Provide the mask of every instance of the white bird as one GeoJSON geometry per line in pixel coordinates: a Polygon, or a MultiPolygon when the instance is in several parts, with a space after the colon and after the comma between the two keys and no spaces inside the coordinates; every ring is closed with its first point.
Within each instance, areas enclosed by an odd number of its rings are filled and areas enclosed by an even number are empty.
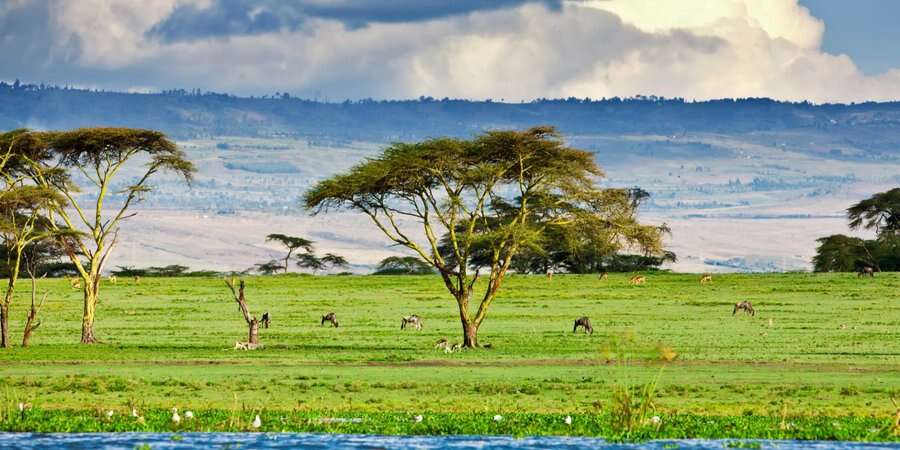
{"type": "Polygon", "coordinates": [[[106,413],[107,418],[112,418],[113,414],[114,416],[114,411],[110,410],[106,413]]]}
{"type": "Polygon", "coordinates": [[[19,402],[18,405],[18,409],[21,413],[22,412],[26,409],[25,403],[23,402],[19,402]]]}
{"type": "Polygon", "coordinates": [[[262,424],[260,416],[257,414],[251,425],[254,429],[256,429],[260,428],[262,424]]]}
{"type": "Polygon", "coordinates": [[[192,411],[188,410],[189,411],[185,411],[184,415],[185,419],[189,420],[194,418],[194,413],[193,415],[192,411]]]}
{"type": "Polygon", "coordinates": [[[659,425],[661,422],[661,418],[658,416],[652,416],[650,420],[654,425],[659,425]]]}
{"type": "Polygon", "coordinates": [[[571,416],[566,416],[564,419],[565,424],[570,425],[572,424],[572,420],[571,416]]]}
{"type": "Polygon", "coordinates": [[[181,417],[179,416],[177,406],[176,408],[172,408],[173,412],[173,414],[171,420],[174,424],[179,424],[181,420],[181,417]]]}
{"type": "Polygon", "coordinates": [[[423,421],[423,416],[421,415],[417,415],[414,417],[414,421],[417,423],[419,423],[423,421]]]}
{"type": "Polygon", "coordinates": [[[138,417],[138,414],[136,408],[132,408],[131,411],[131,417],[138,417]]]}
{"type": "Polygon", "coordinates": [[[494,416],[493,419],[495,422],[499,422],[503,420],[503,417],[500,415],[498,414],[494,416]]]}

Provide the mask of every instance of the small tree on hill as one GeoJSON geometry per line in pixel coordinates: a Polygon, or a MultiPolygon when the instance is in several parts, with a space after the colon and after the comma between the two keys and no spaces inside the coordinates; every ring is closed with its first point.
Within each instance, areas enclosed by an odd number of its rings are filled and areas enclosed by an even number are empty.
{"type": "Polygon", "coordinates": [[[267,237],[267,241],[275,241],[285,246],[287,250],[287,253],[283,260],[283,269],[284,273],[287,273],[289,269],[289,262],[295,251],[302,248],[307,253],[312,253],[314,242],[301,237],[290,236],[282,234],[269,234],[267,237]]]}

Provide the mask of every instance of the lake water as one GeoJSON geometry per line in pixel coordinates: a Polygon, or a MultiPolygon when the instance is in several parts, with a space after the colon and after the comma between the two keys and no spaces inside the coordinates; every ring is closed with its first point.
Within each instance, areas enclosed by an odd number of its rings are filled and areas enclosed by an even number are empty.
{"type": "Polygon", "coordinates": [[[600,439],[559,437],[514,438],[502,436],[405,436],[353,435],[296,433],[185,433],[181,434],[163,433],[80,433],[64,434],[0,433],[0,449],[8,450],[17,449],[113,449],[132,450],[145,448],[158,449],[308,449],[346,449],[355,450],[400,449],[432,450],[445,449],[555,450],[578,449],[696,449],[755,448],[788,450],[801,449],[868,450],[884,449],[899,450],[900,443],[866,443],[821,441],[707,440],[682,440],[654,441],[637,444],[609,444],[600,439]]]}

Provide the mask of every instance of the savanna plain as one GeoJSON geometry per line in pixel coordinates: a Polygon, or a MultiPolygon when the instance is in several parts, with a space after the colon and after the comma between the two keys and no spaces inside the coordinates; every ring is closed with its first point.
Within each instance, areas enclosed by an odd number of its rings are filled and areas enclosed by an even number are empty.
{"type": "MultiPolygon", "coordinates": [[[[163,278],[123,279],[103,285],[96,329],[102,344],[79,345],[81,294],[64,279],[40,279],[39,290],[49,292],[31,347],[0,350],[0,429],[39,431],[206,430],[247,430],[255,413],[263,417],[263,430],[405,433],[479,433],[617,435],[645,437],[785,437],[896,441],[900,414],[892,399],[900,400],[900,274],[879,272],[874,278],[859,278],[854,274],[721,274],[705,285],[693,274],[647,273],[645,285],[631,286],[628,274],[611,274],[607,281],[593,275],[509,275],[478,336],[489,348],[448,353],[433,347],[437,340],[462,341],[456,306],[437,276],[313,276],[291,275],[246,277],[247,304],[257,317],[268,310],[273,324],[259,333],[264,348],[253,351],[233,350],[235,341],[246,340],[247,326],[222,278],[163,278]],[[421,315],[425,328],[400,330],[401,316],[421,315]],[[571,331],[574,319],[589,315],[594,335],[571,331]],[[196,420],[172,424],[172,407],[194,412],[196,420]],[[757,315],[732,314],[735,302],[751,300],[757,315]],[[334,311],[341,326],[320,325],[321,315],[334,311]]],[[[31,299],[21,291],[12,306],[13,334],[20,333],[31,299]]]]}

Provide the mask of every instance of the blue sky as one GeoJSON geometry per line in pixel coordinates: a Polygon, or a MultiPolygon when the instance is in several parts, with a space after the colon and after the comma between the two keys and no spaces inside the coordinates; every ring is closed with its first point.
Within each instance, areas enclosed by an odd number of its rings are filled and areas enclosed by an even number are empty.
{"type": "Polygon", "coordinates": [[[649,95],[695,99],[753,97],[830,102],[900,99],[900,32],[894,23],[900,15],[900,0],[459,0],[447,1],[389,0],[0,0],[0,80],[22,79],[27,82],[134,91],[192,88],[245,95],[262,95],[284,92],[301,97],[331,99],[443,97],[516,101],[544,97],[601,97],[649,95]]]}
{"type": "Polygon", "coordinates": [[[822,47],[825,51],[836,54],[845,53],[851,56],[866,74],[877,74],[892,68],[900,68],[900,4],[898,0],[801,0],[801,4],[809,8],[814,16],[824,21],[826,25],[822,47]]]}

